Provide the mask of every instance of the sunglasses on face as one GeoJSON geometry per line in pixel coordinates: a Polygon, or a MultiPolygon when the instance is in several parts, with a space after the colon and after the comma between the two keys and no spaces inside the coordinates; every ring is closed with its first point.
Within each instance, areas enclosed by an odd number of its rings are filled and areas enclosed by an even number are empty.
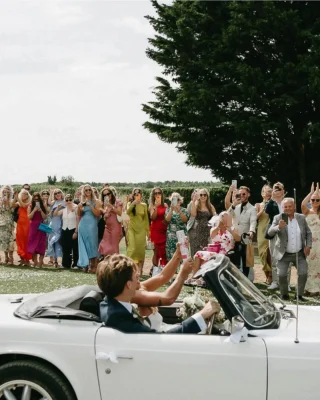
{"type": "Polygon", "coordinates": [[[85,192],[91,192],[93,190],[89,189],[85,189],[85,192]]]}
{"type": "Polygon", "coordinates": [[[48,192],[44,192],[44,193],[41,194],[43,195],[49,195],[49,193],[48,192]]]}
{"type": "Polygon", "coordinates": [[[320,202],[320,199],[311,199],[311,202],[320,202]]]}
{"type": "Polygon", "coordinates": [[[247,196],[247,194],[245,193],[241,193],[240,196],[243,197],[247,196]]]}
{"type": "Polygon", "coordinates": [[[105,193],[104,192],[104,196],[108,196],[112,194],[109,192],[105,193]]]}
{"type": "Polygon", "coordinates": [[[25,190],[30,191],[30,188],[24,188],[25,190]]]}
{"type": "Polygon", "coordinates": [[[275,185],[274,190],[278,191],[282,191],[284,189],[278,186],[276,186],[275,185]]]}
{"type": "Polygon", "coordinates": [[[207,197],[207,194],[200,194],[200,197],[207,197]]]}
{"type": "Polygon", "coordinates": [[[154,192],[154,195],[161,195],[163,193],[159,192],[154,192]]]}
{"type": "Polygon", "coordinates": [[[60,192],[55,192],[55,195],[60,194],[62,193],[60,192]]]}
{"type": "Polygon", "coordinates": [[[65,202],[72,202],[72,199],[65,199],[65,202]]]}

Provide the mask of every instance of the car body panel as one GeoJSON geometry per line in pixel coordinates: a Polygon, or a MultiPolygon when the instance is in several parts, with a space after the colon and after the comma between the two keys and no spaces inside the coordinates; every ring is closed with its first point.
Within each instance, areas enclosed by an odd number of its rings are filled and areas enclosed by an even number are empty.
{"type": "Polygon", "coordinates": [[[267,372],[267,361],[265,343],[261,338],[251,337],[245,342],[237,344],[231,343],[228,337],[210,335],[176,334],[125,334],[110,328],[100,327],[96,337],[96,351],[98,356],[102,354],[124,357],[118,359],[118,364],[106,359],[97,360],[97,365],[102,396],[102,400],[124,400],[129,397],[134,398],[134,392],[138,393],[141,399],[163,400],[164,398],[187,399],[202,397],[228,400],[241,399],[240,393],[247,393],[243,399],[250,400],[266,400],[267,372]],[[254,381],[254,390],[248,391],[248,387],[252,387],[254,381]]]}
{"type": "MultiPolygon", "coordinates": [[[[101,325],[95,322],[86,321],[50,319],[41,318],[30,320],[26,320],[13,316],[14,309],[20,304],[12,304],[8,301],[12,296],[4,295],[0,295],[0,309],[1,313],[0,326],[0,355],[7,354],[19,354],[37,357],[49,362],[59,369],[67,378],[74,389],[78,400],[96,400],[100,399],[100,393],[96,369],[94,349],[94,343],[97,330],[101,325]]],[[[25,299],[30,296],[24,296],[25,299]]]]}

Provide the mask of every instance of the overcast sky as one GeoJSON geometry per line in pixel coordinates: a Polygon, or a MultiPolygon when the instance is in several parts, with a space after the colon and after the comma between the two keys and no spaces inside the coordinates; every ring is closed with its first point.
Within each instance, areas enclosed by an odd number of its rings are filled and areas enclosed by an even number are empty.
{"type": "Polygon", "coordinates": [[[143,128],[142,124],[148,117],[141,111],[141,104],[152,99],[151,89],[160,70],[157,65],[146,57],[147,38],[153,36],[153,31],[143,16],[155,13],[149,1],[42,0],[36,1],[0,0],[0,120],[2,168],[0,168],[0,183],[17,183],[46,181],[48,175],[72,175],[78,181],[106,181],[209,180],[213,178],[208,171],[188,167],[184,164],[185,156],[177,152],[174,145],[166,144],[143,128]]]}

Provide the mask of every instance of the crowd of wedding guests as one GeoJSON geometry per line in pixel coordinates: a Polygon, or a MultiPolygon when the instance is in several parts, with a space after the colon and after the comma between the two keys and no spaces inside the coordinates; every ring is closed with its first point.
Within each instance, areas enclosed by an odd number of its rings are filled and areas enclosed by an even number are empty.
{"type": "MultiPolygon", "coordinates": [[[[153,250],[152,262],[154,266],[164,266],[172,257],[176,249],[178,231],[182,231],[188,239],[190,246],[190,254],[194,259],[194,273],[216,253],[222,253],[231,258],[233,262],[247,277],[254,264],[251,241],[256,237],[258,246],[258,251],[269,288],[276,289],[279,285],[279,262],[276,249],[278,233],[284,225],[291,229],[291,220],[272,226],[275,216],[283,213],[294,200],[286,197],[286,193],[283,183],[277,182],[273,186],[264,185],[261,191],[262,202],[254,205],[250,204],[251,189],[246,186],[236,187],[231,185],[225,197],[225,211],[217,215],[215,207],[210,201],[208,189],[195,189],[190,199],[183,199],[179,193],[173,192],[166,200],[161,188],[157,187],[152,190],[148,201],[143,200],[141,188],[134,188],[131,194],[123,202],[119,197],[115,188],[106,183],[99,194],[97,189],[87,184],[78,188],[74,196],[64,193],[58,188],[33,192],[28,184],[23,185],[20,191],[13,192],[12,186],[3,186],[0,191],[0,251],[4,253],[3,264],[14,264],[13,254],[16,248],[22,265],[44,266],[44,256],[49,257],[49,266],[68,268],[80,268],[87,272],[95,273],[98,261],[105,256],[119,253],[119,242],[125,237],[127,254],[140,268],[141,273],[144,263],[147,242],[153,250]]],[[[302,210],[312,234],[312,247],[304,252],[308,265],[307,280],[305,290],[308,295],[320,295],[320,193],[318,184],[312,186],[310,192],[302,202],[302,210]]],[[[290,289],[290,267],[288,269],[288,289],[290,289]]],[[[189,283],[193,281],[190,275],[189,283]]]]}

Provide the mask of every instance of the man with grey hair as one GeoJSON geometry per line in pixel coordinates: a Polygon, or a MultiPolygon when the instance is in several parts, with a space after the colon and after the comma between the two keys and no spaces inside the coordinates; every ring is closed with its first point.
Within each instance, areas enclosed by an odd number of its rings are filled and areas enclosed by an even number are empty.
{"type": "Polygon", "coordinates": [[[268,233],[271,237],[275,237],[275,244],[273,256],[277,261],[277,271],[281,296],[285,300],[289,300],[287,274],[289,264],[292,263],[296,266],[298,273],[298,297],[301,302],[306,300],[302,297],[307,279],[308,267],[306,257],[310,254],[310,250],[312,245],[312,233],[303,214],[295,213],[295,202],[293,198],[285,198],[282,203],[284,213],[275,216],[272,225],[268,231],[268,233]]]}

